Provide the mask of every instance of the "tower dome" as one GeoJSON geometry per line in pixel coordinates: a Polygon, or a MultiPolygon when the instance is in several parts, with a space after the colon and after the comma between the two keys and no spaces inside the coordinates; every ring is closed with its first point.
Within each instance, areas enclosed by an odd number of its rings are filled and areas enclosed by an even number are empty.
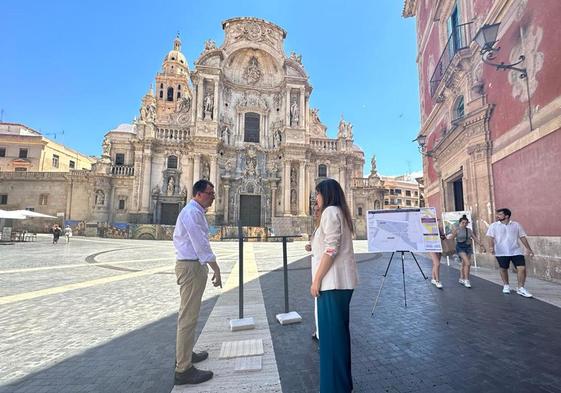
{"type": "Polygon", "coordinates": [[[163,63],[163,68],[166,73],[188,73],[189,70],[186,58],[181,51],[181,41],[178,34],[174,41],[174,45],[173,50],[169,51],[165,57],[163,63]]]}

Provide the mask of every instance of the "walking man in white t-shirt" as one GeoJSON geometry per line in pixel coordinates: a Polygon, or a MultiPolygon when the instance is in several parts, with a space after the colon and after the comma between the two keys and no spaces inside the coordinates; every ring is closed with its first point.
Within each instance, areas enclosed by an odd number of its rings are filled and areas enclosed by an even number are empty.
{"type": "Polygon", "coordinates": [[[520,224],[511,220],[511,211],[506,208],[496,209],[496,219],[498,220],[490,225],[486,234],[489,239],[490,245],[490,252],[496,256],[500,269],[500,274],[504,285],[502,292],[506,294],[510,293],[508,270],[511,260],[517,271],[518,286],[517,293],[522,296],[530,298],[533,296],[524,287],[526,277],[525,260],[522,249],[519,244],[518,240],[520,240],[527,250],[530,256],[535,256],[526,238],[526,233],[520,224]]]}

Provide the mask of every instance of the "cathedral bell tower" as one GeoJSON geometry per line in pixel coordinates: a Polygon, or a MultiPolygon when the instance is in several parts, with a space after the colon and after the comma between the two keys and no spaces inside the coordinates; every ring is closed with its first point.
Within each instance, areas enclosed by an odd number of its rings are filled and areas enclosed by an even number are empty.
{"type": "Polygon", "coordinates": [[[189,111],[192,100],[192,95],[189,83],[189,70],[186,58],[181,51],[181,41],[178,34],[174,41],[173,49],[164,57],[162,68],[162,72],[158,73],[156,77],[156,86],[157,118],[160,119],[166,118],[170,114],[182,109],[189,111]]]}

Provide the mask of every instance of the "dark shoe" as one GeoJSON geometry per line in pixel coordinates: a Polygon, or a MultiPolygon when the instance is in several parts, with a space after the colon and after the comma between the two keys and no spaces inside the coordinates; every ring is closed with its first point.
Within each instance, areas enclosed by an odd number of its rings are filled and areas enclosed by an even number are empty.
{"type": "Polygon", "coordinates": [[[194,363],[198,363],[203,361],[207,359],[208,357],[208,352],[204,351],[202,351],[198,353],[194,352],[192,353],[192,357],[191,362],[194,363]]]}
{"type": "Polygon", "coordinates": [[[319,342],[319,338],[317,336],[315,332],[312,334],[312,339],[317,342],[319,342]]]}
{"type": "Polygon", "coordinates": [[[186,371],[182,373],[175,372],[174,385],[194,384],[199,384],[206,381],[210,380],[213,376],[213,372],[211,371],[199,370],[193,366],[186,371]]]}

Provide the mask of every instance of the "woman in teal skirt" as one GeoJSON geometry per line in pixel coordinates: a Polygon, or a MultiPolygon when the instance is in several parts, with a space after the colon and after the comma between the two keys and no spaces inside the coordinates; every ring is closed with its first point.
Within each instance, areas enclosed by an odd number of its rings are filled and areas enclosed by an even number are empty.
{"type": "Polygon", "coordinates": [[[357,270],[352,242],[353,230],[351,214],[343,191],[338,182],[332,179],[327,179],[316,185],[316,202],[321,213],[320,223],[314,235],[311,246],[312,252],[312,284],[310,289],[311,295],[317,299],[319,331],[321,335],[320,364],[320,393],[344,393],[351,392],[353,388],[351,369],[351,345],[349,323],[351,297],[358,280],[357,270]]]}

